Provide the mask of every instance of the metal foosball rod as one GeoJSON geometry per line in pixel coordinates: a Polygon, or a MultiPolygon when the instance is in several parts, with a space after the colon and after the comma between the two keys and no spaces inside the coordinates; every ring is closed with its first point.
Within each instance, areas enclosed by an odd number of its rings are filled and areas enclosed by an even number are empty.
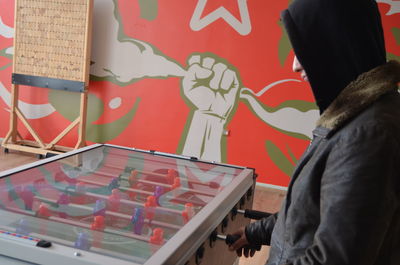
{"type": "MultiPolygon", "coordinates": [[[[173,169],[169,169],[167,174],[166,172],[166,174],[149,171],[139,170],[129,167],[122,168],[120,167],[109,164],[107,164],[103,167],[107,167],[123,171],[123,172],[127,172],[132,174],[133,171],[137,171],[135,172],[145,175],[151,175],[161,177],[168,179],[173,179],[174,177],[178,177],[183,180],[185,180],[193,184],[196,184],[206,186],[213,189],[218,189],[220,188],[220,184],[216,182],[212,181],[207,183],[186,178],[179,175],[177,171],[173,169]]],[[[99,173],[101,174],[110,175],[110,173],[100,172],[99,173]]]]}
{"type": "Polygon", "coordinates": [[[159,183],[157,182],[146,180],[136,178],[134,171],[131,173],[131,177],[128,177],[120,176],[120,179],[130,182],[134,182],[134,181],[155,186],[161,186],[172,189],[178,189],[187,192],[189,192],[205,196],[214,197],[219,193],[213,193],[206,191],[197,190],[183,187],[180,184],[180,179],[179,177],[175,177],[172,182],[172,184],[159,183]]]}
{"type": "MultiPolygon", "coordinates": [[[[66,224],[83,228],[90,230],[93,230],[90,224],[88,224],[72,220],[54,216],[49,216],[45,219],[52,221],[56,221],[54,222],[66,224]]],[[[104,228],[102,231],[112,234],[116,235],[123,236],[138,240],[145,241],[149,241],[149,237],[132,234],[124,232],[120,232],[116,230],[107,228],[104,228]]],[[[6,207],[6,209],[11,211],[14,212],[21,213],[27,215],[34,216],[37,214],[33,211],[29,210],[24,210],[12,207],[6,207]]]]}
{"type": "MultiPolygon", "coordinates": [[[[101,232],[105,232],[109,234],[121,236],[130,238],[142,241],[156,245],[161,245],[165,242],[163,229],[157,228],[153,229],[153,235],[149,237],[150,236],[143,236],[136,234],[118,231],[118,230],[107,228],[104,223],[104,221],[101,221],[99,225],[98,221],[103,219],[98,218],[103,216],[96,216],[93,223],[91,225],[77,221],[72,220],[58,217],[54,216],[46,216],[45,218],[48,220],[70,225],[82,228],[89,230],[93,230],[101,232]]],[[[24,210],[13,207],[6,207],[5,209],[9,210],[13,212],[21,213],[25,215],[36,216],[37,214],[36,212],[29,210],[24,210]]]]}
{"type": "MultiPolygon", "coordinates": [[[[80,195],[85,195],[87,196],[105,200],[105,201],[108,200],[109,197],[108,196],[90,192],[86,191],[77,191],[76,188],[68,187],[67,188],[65,191],[72,191],[80,195]]],[[[134,201],[123,199],[121,197],[120,201],[122,205],[123,204],[129,205],[135,207],[139,206],[140,207],[145,207],[145,203],[142,203],[134,201]]],[[[160,209],[164,211],[176,214],[181,214],[181,211],[173,209],[157,206],[156,208],[160,209]]],[[[152,196],[153,194],[154,193],[148,192],[146,192],[146,195],[152,196]]],[[[96,184],[99,185],[101,184],[96,184]]]]}
{"type": "Polygon", "coordinates": [[[248,209],[242,210],[244,209],[238,209],[234,208],[233,211],[234,213],[236,210],[236,213],[243,214],[244,216],[244,217],[256,220],[269,217],[273,213],[264,212],[253,210],[248,209]]]}
{"type": "MultiPolygon", "coordinates": [[[[163,183],[146,180],[134,177],[137,179],[135,181],[140,183],[153,185],[156,186],[162,186],[168,188],[178,188],[186,192],[190,192],[205,196],[214,197],[218,194],[217,192],[213,193],[213,192],[204,191],[193,189],[182,187],[180,185],[180,180],[181,178],[177,176],[175,177],[171,177],[169,182],[170,184],[163,183]],[[174,184],[179,181],[179,185],[178,187],[174,184]]],[[[93,175],[98,175],[108,177],[116,178],[115,174],[105,172],[95,171],[97,172],[92,172],[93,175]]],[[[191,183],[197,184],[201,184],[208,187],[217,185],[219,187],[219,183],[213,182],[209,182],[211,183],[215,183],[217,184],[207,184],[199,182],[194,182],[190,180],[191,183]]],[[[131,177],[128,177],[121,175],[117,177],[119,178],[119,179],[127,181],[131,181],[131,177]]],[[[140,173],[145,174],[141,171],[134,170],[131,172],[131,176],[136,175],[140,173]]],[[[165,174],[155,173],[148,172],[148,175],[152,174],[157,176],[166,177],[166,175],[165,174]]]]}
{"type": "MultiPolygon", "coordinates": [[[[144,219],[144,222],[151,224],[160,226],[171,229],[178,230],[182,227],[180,226],[171,224],[159,221],[144,219]]],[[[108,215],[124,219],[131,220],[132,216],[125,214],[109,210],[105,210],[105,214],[108,215]]],[[[83,205],[71,203],[69,203],[68,206],[69,207],[80,209],[91,212],[95,211],[94,210],[94,208],[83,205]]],[[[57,201],[52,199],[44,198],[39,196],[35,196],[35,200],[36,199],[40,201],[53,204],[57,204],[57,201]]]]}
{"type": "MultiPolygon", "coordinates": [[[[206,191],[203,191],[192,189],[181,187],[179,182],[179,185],[173,185],[162,183],[155,182],[144,180],[137,179],[136,181],[141,183],[148,184],[156,186],[160,186],[165,187],[172,189],[176,189],[181,190],[185,192],[189,192],[197,194],[204,196],[214,197],[218,194],[211,193],[206,191]]],[[[119,189],[132,192],[145,194],[149,195],[153,194],[151,192],[135,189],[124,187],[119,187],[119,189]]],[[[100,186],[104,186],[104,184],[102,184],[96,181],[84,179],[80,178],[79,181],[100,186]]],[[[123,180],[129,181],[129,178],[123,177],[118,177],[123,180]]],[[[116,177],[110,174],[109,178],[110,177],[112,177],[116,178],[116,177]]],[[[98,173],[92,173],[95,175],[98,173]]]]}
{"type": "MultiPolygon", "coordinates": [[[[134,189],[120,186],[116,188],[120,189],[119,190],[142,194],[149,196],[153,196],[154,192],[145,191],[137,189],[134,189]]],[[[138,202],[121,199],[121,203],[137,206],[144,206],[144,204],[138,202]]],[[[104,184],[95,181],[87,180],[80,179],[79,181],[85,183],[92,184],[97,186],[104,187],[104,184]]],[[[173,209],[157,206],[157,208],[159,208],[165,211],[173,213],[178,213],[180,215],[181,211],[173,209]]],[[[98,197],[107,198],[107,196],[93,193],[84,192],[85,194],[89,194],[92,196],[98,197]]],[[[184,203],[191,203],[191,201],[185,199],[184,203]]],[[[175,199],[178,201],[181,199],[177,198],[175,199]]]]}
{"type": "MultiPolygon", "coordinates": [[[[222,240],[229,246],[230,246],[236,242],[241,236],[239,235],[234,235],[230,234],[226,235],[218,234],[217,231],[215,231],[211,234],[210,239],[210,244],[214,242],[218,239],[218,240],[222,240]]],[[[242,247],[245,249],[254,250],[258,251],[261,249],[261,245],[255,245],[249,244],[242,247]]]]}

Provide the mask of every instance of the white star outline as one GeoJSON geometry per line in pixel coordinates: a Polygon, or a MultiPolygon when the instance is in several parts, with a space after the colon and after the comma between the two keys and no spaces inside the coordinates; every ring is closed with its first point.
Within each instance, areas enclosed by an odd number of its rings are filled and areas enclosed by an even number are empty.
{"type": "Polygon", "coordinates": [[[225,21],[241,35],[248,35],[251,31],[252,28],[249,14],[247,4],[247,0],[237,0],[241,18],[242,23],[232,15],[227,9],[222,6],[212,12],[203,18],[201,18],[202,13],[203,13],[208,0],[199,0],[196,7],[190,22],[191,29],[195,31],[199,31],[206,27],[220,18],[224,19],[225,21]]]}

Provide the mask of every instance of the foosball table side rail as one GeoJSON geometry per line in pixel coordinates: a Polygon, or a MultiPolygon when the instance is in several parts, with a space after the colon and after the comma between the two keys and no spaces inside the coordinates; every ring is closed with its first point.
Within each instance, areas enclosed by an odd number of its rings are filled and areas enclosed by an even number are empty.
{"type": "Polygon", "coordinates": [[[225,234],[233,233],[241,227],[249,223],[250,219],[244,217],[243,215],[237,214],[237,209],[251,209],[253,201],[255,181],[255,174],[253,169],[246,168],[219,194],[209,203],[184,227],[145,263],[145,265],[151,264],[196,265],[205,264],[210,265],[219,264],[233,264],[237,257],[235,252],[230,252],[224,241],[212,239],[214,233],[225,234]]]}

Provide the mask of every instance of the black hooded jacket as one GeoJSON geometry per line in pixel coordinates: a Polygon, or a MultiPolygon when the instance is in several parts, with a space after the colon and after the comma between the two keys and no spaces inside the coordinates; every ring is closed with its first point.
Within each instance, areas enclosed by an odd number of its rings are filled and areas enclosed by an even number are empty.
{"type": "Polygon", "coordinates": [[[306,72],[317,103],[322,113],[346,86],[361,74],[386,62],[386,53],[380,15],[374,0],[295,0],[288,9],[282,12],[282,19],[296,55],[306,72]]]}
{"type": "Polygon", "coordinates": [[[400,265],[400,95],[397,90],[400,79],[400,63],[393,61],[386,63],[384,41],[380,17],[375,0],[295,0],[282,14],[282,19],[297,57],[307,73],[315,97],[322,114],[313,133],[313,140],[296,167],[280,212],[267,218],[248,225],[244,231],[249,243],[272,245],[267,265],[400,265]]]}

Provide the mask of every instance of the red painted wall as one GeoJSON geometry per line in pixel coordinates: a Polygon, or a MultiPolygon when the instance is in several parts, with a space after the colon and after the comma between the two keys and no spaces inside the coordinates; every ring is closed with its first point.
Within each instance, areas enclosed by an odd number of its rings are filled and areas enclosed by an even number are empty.
{"type": "MultiPolygon", "coordinates": [[[[119,0],[95,0],[95,12],[92,60],[87,133],[88,143],[101,142],[186,155],[195,155],[206,160],[216,160],[231,164],[254,167],[259,175],[258,182],[287,187],[290,173],[309,141],[310,131],[317,112],[308,84],[300,80],[299,76],[291,71],[293,55],[279,21],[280,12],[288,6],[288,0],[271,1],[253,0],[171,0],[167,1],[119,0]],[[193,54],[203,59],[212,58],[215,66],[218,62],[231,71],[223,73],[233,79],[228,88],[210,88],[210,81],[216,74],[211,67],[211,76],[196,84],[204,90],[196,96],[191,89],[185,89],[185,80],[190,80],[192,74],[199,74],[188,63],[193,54]],[[228,112],[218,111],[224,103],[229,108],[228,112]],[[192,117],[201,112],[201,122],[192,117]],[[233,98],[227,99],[228,92],[232,92],[233,98]],[[192,102],[199,102],[207,107],[201,107],[192,102]],[[307,121],[296,124],[301,118],[307,121]],[[218,135],[214,140],[212,134],[218,135]],[[291,110],[294,114],[288,116],[291,110]]],[[[43,139],[48,142],[61,132],[78,113],[79,95],[33,87],[22,87],[20,100],[28,106],[26,111],[30,122],[38,131],[43,139]]],[[[0,28],[0,137],[5,137],[8,130],[8,97],[11,86],[12,38],[6,34],[12,32],[14,1],[0,0],[0,15],[2,22],[0,28]]],[[[400,11],[396,0],[379,4],[384,25],[389,58],[400,58],[400,11]]],[[[73,146],[76,140],[76,131],[61,141],[62,145],[73,146]]],[[[32,138],[21,125],[20,133],[25,138],[32,138]]]]}

